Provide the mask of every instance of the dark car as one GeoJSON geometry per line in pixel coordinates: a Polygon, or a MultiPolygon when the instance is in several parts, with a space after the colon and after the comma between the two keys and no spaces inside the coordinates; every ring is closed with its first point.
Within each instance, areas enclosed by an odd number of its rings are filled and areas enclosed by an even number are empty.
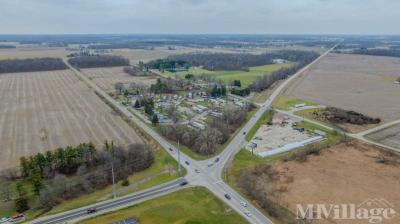
{"type": "Polygon", "coordinates": [[[180,183],[180,186],[184,186],[188,184],[188,182],[186,181],[184,181],[180,183]]]}
{"type": "Polygon", "coordinates": [[[220,160],[218,156],[215,160],[215,162],[220,162],[218,161],[220,160]]]}
{"type": "Polygon", "coordinates": [[[172,152],[174,150],[171,148],[168,149],[172,152]]]}
{"type": "Polygon", "coordinates": [[[185,164],[189,165],[191,164],[187,161],[185,161],[185,164]]]}
{"type": "Polygon", "coordinates": [[[245,133],[247,132],[243,132],[243,135],[247,134],[245,133]]]}
{"type": "Polygon", "coordinates": [[[96,212],[96,208],[91,208],[87,209],[87,214],[95,213],[96,212]]]}
{"type": "Polygon", "coordinates": [[[231,196],[227,194],[224,195],[226,199],[230,200],[231,198],[231,196]]]}

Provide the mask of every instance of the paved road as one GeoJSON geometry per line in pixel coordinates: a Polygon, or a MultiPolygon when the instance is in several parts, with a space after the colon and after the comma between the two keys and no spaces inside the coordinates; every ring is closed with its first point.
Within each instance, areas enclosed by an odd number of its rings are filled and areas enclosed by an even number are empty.
{"type": "Polygon", "coordinates": [[[94,214],[92,216],[118,209],[118,208],[125,207],[128,205],[136,204],[145,200],[148,200],[158,196],[168,194],[179,190],[186,186],[181,186],[182,182],[187,181],[183,178],[179,178],[170,182],[133,194],[126,196],[103,202],[80,208],[70,211],[50,216],[45,217],[35,220],[31,223],[37,224],[41,224],[64,223],[70,220],[76,220],[82,217],[88,218],[91,214],[87,214],[87,208],[96,208],[97,212],[94,214]]]}
{"type": "MultiPolygon", "coordinates": [[[[184,153],[180,153],[181,162],[183,167],[187,170],[187,174],[184,178],[192,185],[203,186],[210,190],[216,196],[222,200],[251,223],[258,224],[272,224],[272,222],[261,212],[222,180],[221,175],[227,162],[241,149],[245,141],[245,135],[256,123],[263,114],[269,109],[274,100],[292,80],[296,78],[335,48],[333,47],[314,61],[283,82],[260,107],[260,108],[231,141],[219,156],[204,161],[196,161],[192,159],[184,153]],[[247,207],[243,207],[240,202],[247,202],[247,207]],[[230,199],[224,198],[226,193],[232,198],[230,199]],[[246,210],[250,212],[251,216],[245,215],[246,210]],[[218,157],[219,161],[214,161],[218,157]],[[183,161],[188,161],[188,165],[183,161]],[[211,162],[212,166],[208,166],[211,162]]],[[[133,121],[164,148],[174,159],[178,160],[178,149],[149,127],[118,102],[111,97],[79,71],[69,65],[66,59],[63,59],[73,72],[91,88],[122,113],[133,121]]],[[[146,199],[153,198],[166,192],[178,189],[177,183],[166,186],[163,185],[149,190],[142,193],[131,194],[123,198],[106,201],[99,204],[91,205],[103,212],[111,211],[124,206],[146,199]]],[[[60,223],[71,220],[75,221],[82,219],[87,218],[86,209],[91,206],[90,206],[35,220],[31,223],[60,223]]]]}

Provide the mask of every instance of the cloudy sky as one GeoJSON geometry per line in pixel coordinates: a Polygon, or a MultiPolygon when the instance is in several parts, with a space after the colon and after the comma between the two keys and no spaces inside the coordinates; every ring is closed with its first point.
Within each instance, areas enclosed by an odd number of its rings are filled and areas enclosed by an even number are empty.
{"type": "Polygon", "coordinates": [[[276,34],[400,34],[400,0],[0,0],[0,34],[53,34],[76,33],[181,33],[249,33],[276,34]]]}

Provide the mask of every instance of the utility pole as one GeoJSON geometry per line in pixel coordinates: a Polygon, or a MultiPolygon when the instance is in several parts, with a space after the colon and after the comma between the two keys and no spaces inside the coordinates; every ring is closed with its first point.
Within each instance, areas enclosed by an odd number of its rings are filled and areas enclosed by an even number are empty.
{"type": "Polygon", "coordinates": [[[116,198],[117,197],[115,181],[114,168],[114,164],[113,166],[114,160],[114,146],[113,141],[111,141],[111,145],[109,147],[107,140],[106,143],[106,147],[109,151],[111,154],[111,164],[112,180],[112,194],[113,198],[116,198]]]}
{"type": "Polygon", "coordinates": [[[181,175],[181,168],[180,155],[180,151],[179,138],[178,141],[178,148],[177,146],[178,152],[178,171],[180,177],[181,175]]]}

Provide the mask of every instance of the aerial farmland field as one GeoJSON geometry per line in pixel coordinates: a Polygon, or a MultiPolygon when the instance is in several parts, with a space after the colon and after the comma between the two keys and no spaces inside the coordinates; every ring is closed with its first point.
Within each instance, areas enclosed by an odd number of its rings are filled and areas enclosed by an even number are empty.
{"type": "Polygon", "coordinates": [[[311,102],[329,106],[338,107],[347,110],[352,110],[374,117],[380,118],[385,122],[400,118],[400,85],[395,83],[396,78],[400,76],[400,59],[388,57],[339,54],[329,54],[299,79],[295,81],[291,87],[287,90],[286,94],[290,96],[311,102]]]}
{"type": "Polygon", "coordinates": [[[0,127],[0,141],[2,145],[0,153],[0,169],[16,165],[20,157],[30,155],[35,153],[81,143],[91,141],[100,146],[106,140],[112,140],[119,144],[142,143],[141,139],[133,129],[124,121],[69,70],[38,72],[4,74],[0,75],[0,127]]]}
{"type": "Polygon", "coordinates": [[[11,59],[17,59],[34,58],[43,57],[44,54],[48,57],[65,57],[68,53],[68,52],[65,48],[59,47],[47,47],[29,46],[31,47],[18,46],[17,48],[11,49],[0,49],[0,60],[11,59]]]}
{"type": "Polygon", "coordinates": [[[397,148],[400,148],[400,125],[395,125],[377,132],[372,133],[366,136],[369,138],[382,144],[397,148]]]}
{"type": "Polygon", "coordinates": [[[80,69],[88,78],[92,80],[101,88],[106,91],[114,90],[114,85],[119,82],[124,83],[134,83],[138,85],[149,86],[157,81],[157,76],[133,76],[128,74],[123,71],[123,67],[110,67],[106,68],[100,68],[80,69]]]}

